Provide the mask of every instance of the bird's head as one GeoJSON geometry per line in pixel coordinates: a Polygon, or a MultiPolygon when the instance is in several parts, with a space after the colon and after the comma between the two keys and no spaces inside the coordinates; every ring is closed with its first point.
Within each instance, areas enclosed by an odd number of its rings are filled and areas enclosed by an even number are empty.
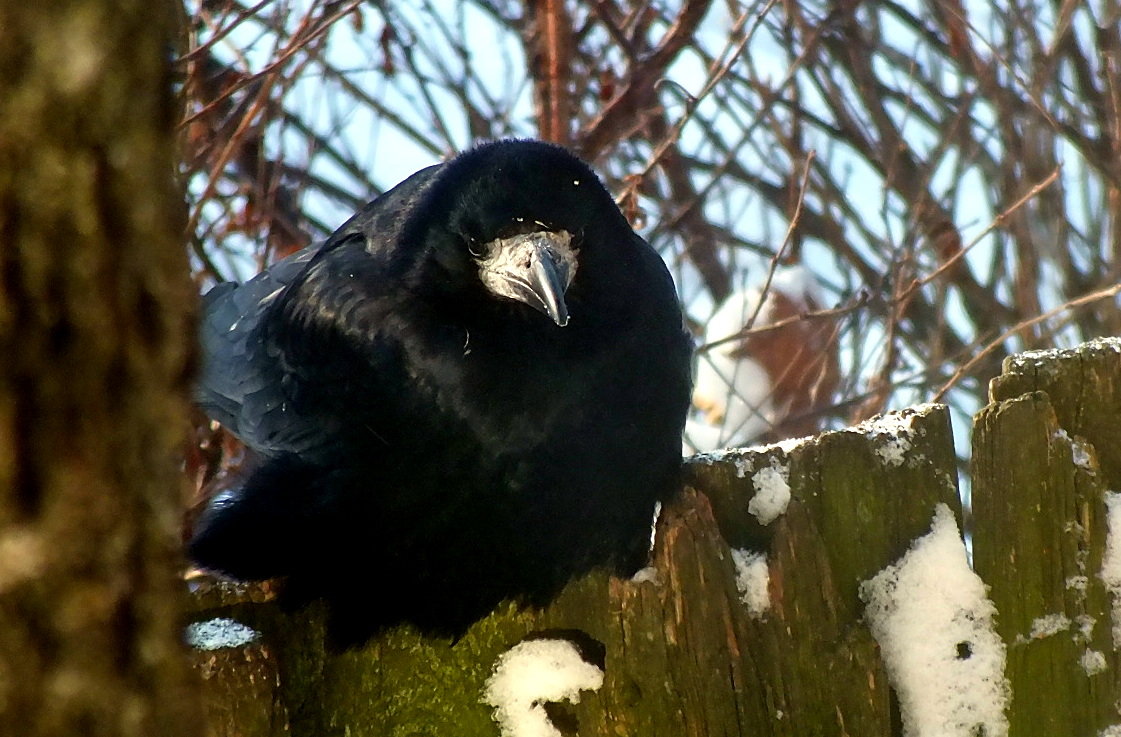
{"type": "Polygon", "coordinates": [[[431,251],[442,268],[479,287],[488,297],[518,302],[547,316],[559,327],[569,324],[569,290],[578,279],[589,248],[594,252],[605,239],[602,234],[621,231],[629,238],[632,232],[608,193],[588,166],[561,147],[536,141],[510,140],[484,144],[461,155],[441,166],[424,199],[429,241],[440,244],[431,251]]]}

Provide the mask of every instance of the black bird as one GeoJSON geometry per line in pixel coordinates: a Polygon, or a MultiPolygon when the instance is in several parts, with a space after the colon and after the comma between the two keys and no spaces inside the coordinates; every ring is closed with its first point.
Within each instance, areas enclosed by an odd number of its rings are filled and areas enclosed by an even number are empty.
{"type": "Polygon", "coordinates": [[[431,632],[458,633],[505,598],[543,604],[571,577],[603,564],[628,573],[644,562],[654,504],[674,492],[681,462],[680,439],[690,398],[690,346],[672,279],[657,253],[634,233],[593,171],[563,148],[532,140],[485,143],[442,164],[424,168],[367,205],[324,242],[284,259],[243,285],[222,284],[204,297],[200,404],[259,456],[259,464],[242,485],[213,499],[197,525],[188,552],[198,565],[246,581],[285,576],[290,597],[327,599],[333,635],[344,644],[361,641],[381,627],[407,621],[431,632]]]}

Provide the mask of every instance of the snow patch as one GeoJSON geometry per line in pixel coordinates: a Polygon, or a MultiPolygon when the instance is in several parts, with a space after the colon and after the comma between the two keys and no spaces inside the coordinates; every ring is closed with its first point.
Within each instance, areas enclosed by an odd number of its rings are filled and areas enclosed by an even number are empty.
{"type": "Polygon", "coordinates": [[[1093,462],[1093,457],[1088,444],[1078,439],[1073,439],[1071,444],[1072,450],[1072,459],[1075,466],[1092,473],[1096,471],[1093,462]]]}
{"type": "Polygon", "coordinates": [[[1059,428],[1053,434],[1053,438],[1067,442],[1071,446],[1072,461],[1075,466],[1084,470],[1090,473],[1095,473],[1096,471],[1092,452],[1088,443],[1078,438],[1071,437],[1065,429],[1059,428]]]}
{"type": "Polygon", "coordinates": [[[1030,639],[1042,639],[1066,631],[1071,625],[1071,620],[1063,614],[1050,614],[1035,619],[1032,623],[1031,631],[1029,635],[1030,639]]]}
{"type": "Polygon", "coordinates": [[[216,618],[207,621],[191,623],[186,629],[185,638],[188,645],[198,650],[207,651],[212,651],[221,649],[242,647],[258,639],[260,635],[257,631],[235,620],[228,618],[216,618]]]}
{"type": "Polygon", "coordinates": [[[890,413],[874,417],[851,428],[850,431],[862,433],[874,441],[874,451],[884,465],[895,467],[902,465],[907,459],[908,453],[912,450],[916,436],[923,434],[922,430],[915,431],[914,420],[918,417],[925,416],[942,405],[926,403],[903,411],[890,413]]]}
{"type": "Polygon", "coordinates": [[[897,436],[889,436],[873,449],[874,451],[884,464],[894,467],[900,466],[906,458],[906,453],[911,450],[912,446],[910,442],[910,438],[906,436],[901,435],[897,436]]]}
{"type": "Polygon", "coordinates": [[[817,437],[812,435],[795,438],[789,438],[760,447],[757,449],[764,452],[773,449],[777,449],[788,456],[796,450],[814,440],[817,437]]]}
{"type": "Polygon", "coordinates": [[[1080,352],[1105,351],[1117,353],[1121,353],[1121,337],[1103,337],[1090,340],[1072,349],[1055,349],[1029,350],[1018,353],[1007,359],[1015,365],[1038,367],[1044,364],[1052,363],[1056,359],[1076,354],[1080,352]]]}
{"type": "Polygon", "coordinates": [[[1104,499],[1106,507],[1107,533],[1100,577],[1110,594],[1111,599],[1112,637],[1115,648],[1121,648],[1121,493],[1106,492],[1104,499]]]}
{"type": "Polygon", "coordinates": [[[1071,618],[1061,613],[1055,613],[1036,618],[1032,623],[1031,629],[1027,636],[1018,634],[1015,641],[1016,646],[1030,645],[1032,641],[1038,640],[1069,632],[1073,642],[1077,644],[1086,644],[1092,641],[1094,627],[1097,621],[1094,617],[1084,614],[1071,618]]]}
{"type": "Polygon", "coordinates": [[[1093,630],[1096,624],[1097,619],[1088,614],[1084,614],[1074,617],[1074,625],[1077,630],[1075,634],[1075,641],[1090,642],[1093,637],[1093,630]]]}
{"type": "Polygon", "coordinates": [[[900,560],[861,584],[860,595],[866,604],[865,619],[882,650],[887,673],[899,697],[905,736],[971,737],[978,734],[1001,737],[1009,733],[1005,712],[1010,699],[1010,687],[1004,675],[1006,650],[994,627],[995,607],[987,597],[985,584],[969,567],[964,546],[950,507],[940,503],[936,508],[930,532],[914,541],[909,551],[900,560]]]}
{"type": "Polygon", "coordinates": [[[1079,661],[1080,665],[1088,676],[1096,675],[1107,670],[1107,662],[1104,654],[1099,651],[1088,649],[1084,651],[1079,661]]]}
{"type": "Polygon", "coordinates": [[[732,549],[731,554],[736,572],[735,584],[751,617],[758,618],[770,608],[769,589],[769,570],[765,554],[741,549],[732,549]]]}
{"type": "Polygon", "coordinates": [[[545,710],[545,703],[565,701],[578,704],[582,690],[597,690],[602,686],[604,674],[600,668],[584,660],[573,643],[563,639],[525,640],[500,655],[485,686],[483,701],[494,708],[494,719],[499,725],[502,737],[561,737],[561,732],[552,725],[545,710]]]}
{"type": "Polygon", "coordinates": [[[1108,351],[1121,354],[1121,337],[1110,336],[1091,339],[1082,345],[1088,350],[1108,351]]]}
{"type": "Polygon", "coordinates": [[[725,463],[732,463],[736,466],[738,477],[744,478],[751,465],[748,460],[751,456],[764,454],[770,451],[776,450],[787,456],[815,440],[819,437],[812,435],[795,438],[791,438],[764,445],[739,448],[725,448],[695,454],[689,459],[691,463],[697,463],[710,466],[725,463]]]}
{"type": "Polygon", "coordinates": [[[752,482],[755,492],[748,505],[748,512],[755,516],[761,525],[768,525],[785,512],[791,497],[789,482],[789,467],[772,456],[769,460],[769,465],[756,472],[752,477],[752,482]]]}

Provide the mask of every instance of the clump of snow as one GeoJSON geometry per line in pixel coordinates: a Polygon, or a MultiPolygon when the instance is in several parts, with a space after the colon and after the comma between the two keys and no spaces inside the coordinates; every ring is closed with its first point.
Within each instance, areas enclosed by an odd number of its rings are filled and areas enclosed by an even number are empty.
{"type": "Polygon", "coordinates": [[[1042,639],[1066,631],[1071,625],[1071,620],[1063,614],[1050,614],[1037,618],[1033,620],[1030,634],[1030,638],[1035,639],[1042,639]]]}
{"type": "Polygon", "coordinates": [[[789,467],[772,455],[769,459],[769,465],[757,471],[752,477],[752,482],[755,492],[748,505],[748,511],[763,525],[768,525],[785,512],[791,497],[789,482],[789,467]]]}
{"type": "Polygon", "coordinates": [[[1094,472],[1093,458],[1088,444],[1075,438],[1072,442],[1072,458],[1074,465],[1087,471],[1094,472]]]}
{"type": "MultiPolygon", "coordinates": [[[[1031,629],[1027,636],[1018,635],[1015,642],[1017,646],[1030,645],[1033,640],[1039,640],[1066,632],[1070,632],[1072,641],[1079,644],[1085,644],[1091,642],[1096,619],[1089,615],[1084,614],[1071,618],[1061,613],[1055,613],[1036,618],[1032,623],[1031,629]]],[[[1083,660],[1087,657],[1084,653],[1083,660]]]]}
{"type": "Polygon", "coordinates": [[[739,456],[734,458],[734,462],[737,478],[745,478],[747,474],[752,468],[752,464],[749,459],[745,454],[740,454],[739,456]]]}
{"type": "Polygon", "coordinates": [[[1052,348],[1050,349],[1030,350],[1021,352],[1008,357],[1004,362],[1004,373],[1035,373],[1045,376],[1053,376],[1057,370],[1060,363],[1064,358],[1074,356],[1075,351],[1071,349],[1052,348]]]}
{"type": "Polygon", "coordinates": [[[724,448],[695,454],[690,458],[690,462],[707,465],[712,465],[729,462],[735,464],[738,478],[744,478],[751,465],[749,461],[749,457],[777,450],[787,457],[801,447],[814,441],[818,436],[806,436],[786,439],[765,445],[736,448],[724,448]]]}
{"type": "Polygon", "coordinates": [[[1017,365],[1035,366],[1052,362],[1056,359],[1085,351],[1108,351],[1121,354],[1121,338],[1112,336],[1092,339],[1076,347],[1065,349],[1058,348],[1023,351],[1007,359],[1017,365]]]}
{"type": "Polygon", "coordinates": [[[1096,624],[1096,620],[1092,615],[1085,614],[1074,617],[1074,625],[1076,629],[1075,637],[1075,641],[1090,642],[1093,637],[1093,630],[1096,624]]]}
{"type": "MultiPolygon", "coordinates": [[[[750,474],[754,492],[748,503],[748,510],[763,525],[769,524],[784,513],[792,496],[789,481],[789,466],[776,455],[766,456],[767,465],[757,470],[753,467],[760,451],[765,449],[759,448],[749,452],[744,449],[734,449],[695,456],[694,461],[707,464],[732,463],[738,478],[745,478],[750,474]]],[[[766,449],[778,449],[785,457],[787,448],[794,449],[808,440],[803,438],[770,445],[766,449]]]]}
{"type": "Polygon", "coordinates": [[[758,618],[770,608],[769,587],[769,570],[765,554],[741,549],[731,549],[731,555],[736,571],[735,582],[743,603],[752,617],[758,618]]]}
{"type": "Polygon", "coordinates": [[[1117,335],[1106,335],[1102,338],[1096,338],[1086,341],[1086,347],[1098,350],[1109,350],[1115,353],[1121,353],[1121,338],[1118,338],[1117,335]]]}
{"type": "Polygon", "coordinates": [[[1100,576],[1110,594],[1112,602],[1112,635],[1115,648],[1121,648],[1121,493],[1106,492],[1104,499],[1106,506],[1107,534],[1100,576]]]}
{"type": "Polygon", "coordinates": [[[1116,724],[1114,725],[1110,725],[1104,728],[1098,733],[1098,737],[1121,737],[1121,724],[1116,724]]]}
{"type": "Polygon", "coordinates": [[[216,618],[207,621],[191,623],[186,629],[185,638],[188,645],[196,649],[204,651],[211,651],[220,649],[241,647],[258,639],[260,635],[257,631],[235,620],[228,618],[216,618]]]}
{"type": "Polygon", "coordinates": [[[802,446],[814,440],[816,436],[810,436],[784,439],[767,445],[758,447],[758,450],[765,452],[772,449],[776,449],[787,455],[789,455],[802,446]]]}
{"type": "Polygon", "coordinates": [[[1121,353],[1121,337],[1113,336],[1093,338],[1082,345],[1084,349],[1094,350],[1109,351],[1116,353],[1121,353]]]}
{"type": "Polygon", "coordinates": [[[1106,670],[1108,666],[1104,654],[1099,651],[1088,649],[1084,651],[1079,661],[1080,665],[1088,676],[1096,675],[1106,670]]]}
{"type": "Polygon", "coordinates": [[[906,457],[907,452],[911,450],[912,446],[909,437],[904,435],[889,435],[881,441],[881,443],[875,447],[874,451],[884,464],[895,467],[902,465],[906,457]]]}
{"type": "Polygon", "coordinates": [[[760,449],[752,448],[724,448],[719,450],[695,454],[688,459],[689,463],[710,466],[722,464],[733,464],[738,478],[744,478],[751,465],[750,458],[760,449]]]}
{"type": "Polygon", "coordinates": [[[904,557],[861,585],[860,594],[866,605],[865,617],[882,651],[888,675],[899,697],[905,736],[973,737],[978,734],[994,737],[1007,736],[1008,724],[1005,714],[1011,694],[1004,672],[1006,650],[994,627],[995,607],[987,597],[985,585],[969,567],[964,546],[950,507],[940,503],[936,508],[930,532],[915,541],[904,557]]]}
{"type": "Polygon", "coordinates": [[[483,701],[494,708],[494,718],[498,722],[502,737],[561,737],[561,733],[552,725],[545,710],[545,703],[565,701],[578,704],[582,690],[597,690],[602,686],[604,674],[600,668],[584,660],[574,643],[564,639],[536,639],[523,641],[501,655],[496,662],[492,674],[486,684],[483,701]]]}

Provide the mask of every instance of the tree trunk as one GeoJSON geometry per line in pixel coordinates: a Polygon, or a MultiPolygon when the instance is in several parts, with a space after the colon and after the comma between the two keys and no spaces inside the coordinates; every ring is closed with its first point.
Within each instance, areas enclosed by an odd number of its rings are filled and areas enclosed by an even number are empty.
{"type": "Polygon", "coordinates": [[[182,242],[183,197],[175,183],[174,115],[170,70],[175,22],[171,3],[79,1],[0,4],[0,734],[33,737],[49,735],[187,736],[199,733],[196,688],[181,646],[178,524],[181,496],[175,458],[185,421],[185,398],[191,364],[189,307],[195,302],[182,242]]]}

